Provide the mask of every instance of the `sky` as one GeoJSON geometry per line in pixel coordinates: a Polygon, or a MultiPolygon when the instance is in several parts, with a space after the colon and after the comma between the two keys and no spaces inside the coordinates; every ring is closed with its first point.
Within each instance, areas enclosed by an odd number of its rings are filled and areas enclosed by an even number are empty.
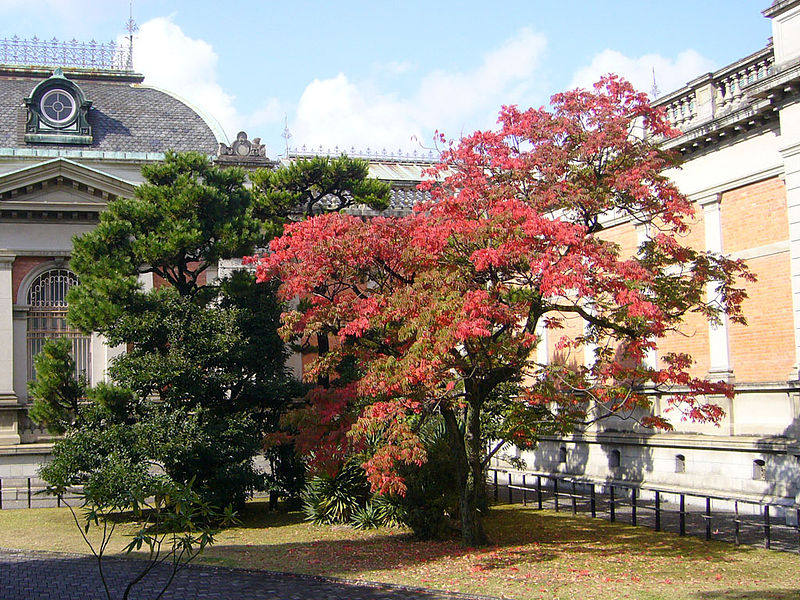
{"type": "MultiPolygon", "coordinates": [[[[406,151],[432,147],[435,130],[452,139],[475,130],[493,127],[501,105],[542,106],[553,93],[578,86],[588,86],[604,73],[617,72],[644,91],[651,91],[654,73],[662,94],[764,47],[771,33],[770,22],[760,14],[770,0],[506,0],[499,2],[464,0],[328,0],[135,0],[132,11],[139,28],[134,43],[134,68],[145,75],[145,83],[170,90],[217,119],[231,141],[241,129],[266,144],[269,157],[285,153],[284,128],[288,124],[290,146],[406,151]]],[[[109,41],[124,35],[129,9],[129,0],[0,0],[0,38],[9,36],[109,41]]]]}

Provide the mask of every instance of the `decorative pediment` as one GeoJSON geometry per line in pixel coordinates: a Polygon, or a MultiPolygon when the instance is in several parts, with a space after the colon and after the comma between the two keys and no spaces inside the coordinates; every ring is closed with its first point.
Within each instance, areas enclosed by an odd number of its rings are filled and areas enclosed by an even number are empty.
{"type": "Polygon", "coordinates": [[[87,208],[94,210],[102,209],[107,201],[120,197],[131,197],[137,185],[64,158],[58,158],[0,175],[0,205],[5,210],[16,208],[26,210],[41,208],[65,210],[87,208]]]}
{"type": "Polygon", "coordinates": [[[261,142],[261,138],[256,138],[249,140],[246,132],[242,131],[237,134],[236,140],[229,146],[220,142],[219,147],[217,160],[222,163],[247,165],[256,166],[264,166],[268,165],[270,161],[266,156],[266,148],[261,142]]]}

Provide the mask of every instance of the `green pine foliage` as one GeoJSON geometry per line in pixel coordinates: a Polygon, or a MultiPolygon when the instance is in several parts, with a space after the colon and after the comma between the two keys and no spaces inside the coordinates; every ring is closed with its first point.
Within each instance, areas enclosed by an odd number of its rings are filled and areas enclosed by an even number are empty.
{"type": "MultiPolygon", "coordinates": [[[[368,177],[369,164],[366,160],[351,158],[343,155],[338,157],[316,157],[298,160],[277,169],[261,169],[250,175],[255,194],[255,213],[266,223],[281,223],[287,220],[297,220],[326,212],[336,212],[358,205],[366,206],[375,210],[383,210],[388,208],[391,188],[388,183],[368,177]]],[[[276,233],[282,233],[278,227],[276,233]]]]}
{"type": "Polygon", "coordinates": [[[33,421],[46,427],[49,432],[61,435],[69,428],[74,425],[79,415],[79,402],[85,394],[85,382],[76,380],[75,375],[75,362],[71,355],[71,341],[63,338],[45,342],[41,350],[34,358],[35,379],[28,383],[29,396],[34,401],[28,413],[33,421]]]}
{"type": "Polygon", "coordinates": [[[303,390],[285,367],[287,351],[277,332],[283,307],[276,297],[274,283],[257,283],[252,273],[241,271],[214,281],[208,269],[219,260],[249,254],[264,240],[262,223],[252,215],[252,198],[242,169],[216,167],[202,154],[168,154],[164,163],[143,167],[146,182],[137,189],[135,198],[112,201],[95,230],[75,238],[71,266],[81,282],[69,292],[69,319],[84,331],[99,331],[111,345],[124,345],[127,350],[112,361],[107,371],[113,384],[87,391],[88,401],[74,427],[59,427],[67,436],[56,445],[53,464],[42,471],[49,483],[86,486],[103,463],[112,459],[130,467],[132,477],[142,465],[163,470],[170,479],[184,485],[193,480],[194,490],[213,506],[241,505],[254,490],[267,488],[266,475],[256,469],[253,458],[262,451],[264,435],[277,421],[284,406],[303,390]],[[152,274],[156,286],[146,290],[139,281],[143,274],[152,274]]]}

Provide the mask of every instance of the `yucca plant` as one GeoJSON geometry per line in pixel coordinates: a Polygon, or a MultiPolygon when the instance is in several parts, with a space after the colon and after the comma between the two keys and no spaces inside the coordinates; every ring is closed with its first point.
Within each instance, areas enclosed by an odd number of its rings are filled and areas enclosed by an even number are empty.
{"type": "Polygon", "coordinates": [[[312,476],[308,481],[302,493],[303,511],[307,520],[317,524],[342,524],[350,522],[354,513],[365,506],[369,497],[369,487],[363,470],[359,464],[352,462],[344,464],[335,475],[331,475],[323,473],[312,476]]]}
{"type": "Polygon", "coordinates": [[[375,529],[382,525],[379,515],[379,511],[372,501],[368,501],[366,505],[354,511],[351,521],[351,525],[355,528],[360,530],[375,529]]]}
{"type": "Polygon", "coordinates": [[[372,498],[370,502],[375,512],[378,524],[378,526],[393,527],[402,527],[407,517],[403,504],[403,498],[395,496],[375,494],[372,498]]]}

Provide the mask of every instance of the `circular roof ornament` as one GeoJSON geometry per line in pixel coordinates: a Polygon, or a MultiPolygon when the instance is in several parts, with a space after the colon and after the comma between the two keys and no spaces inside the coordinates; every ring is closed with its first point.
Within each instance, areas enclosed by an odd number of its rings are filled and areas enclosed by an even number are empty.
{"type": "Polygon", "coordinates": [[[64,89],[55,88],[46,92],[42,97],[40,101],[40,109],[43,116],[54,124],[58,125],[62,125],[70,122],[76,114],[77,108],[77,103],[74,97],[64,89]]]}

